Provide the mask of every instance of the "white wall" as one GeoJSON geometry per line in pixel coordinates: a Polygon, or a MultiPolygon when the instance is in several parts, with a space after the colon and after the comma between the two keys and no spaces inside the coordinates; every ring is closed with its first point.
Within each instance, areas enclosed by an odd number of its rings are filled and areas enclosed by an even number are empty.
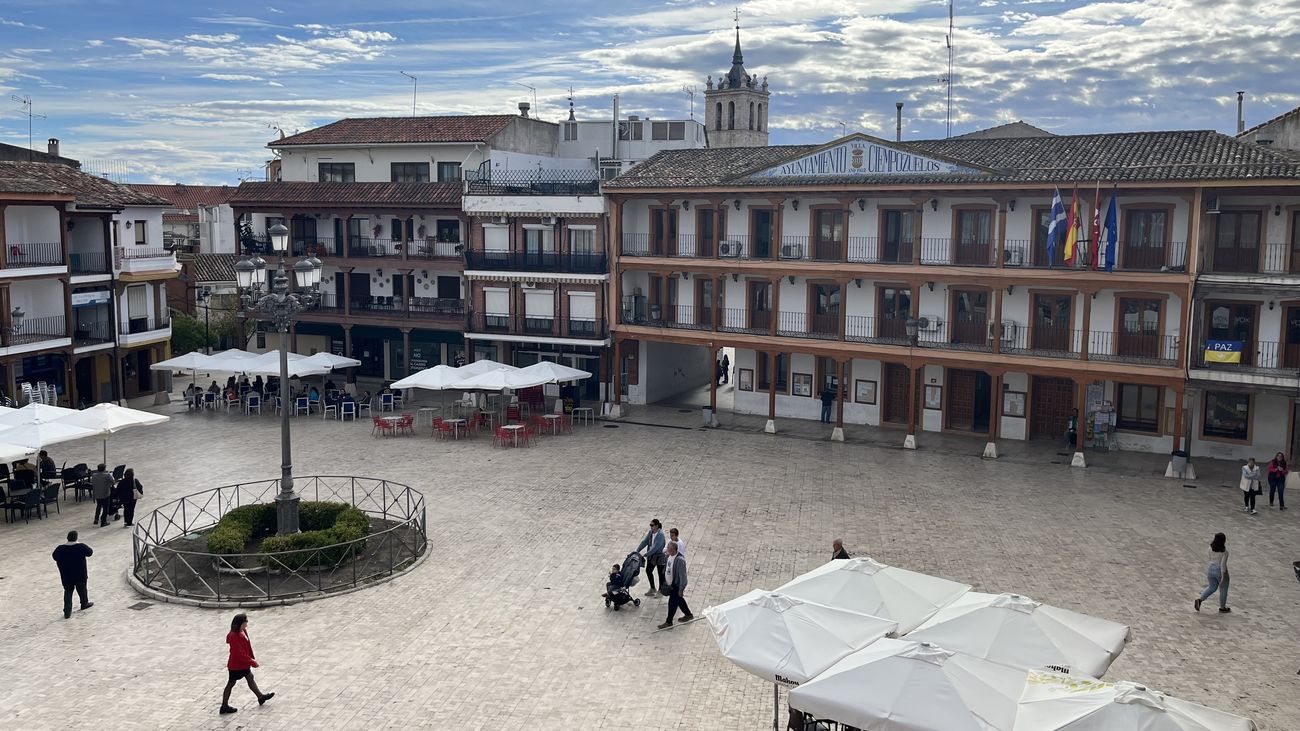
{"type": "Polygon", "coordinates": [[[14,279],[10,285],[10,293],[11,307],[22,307],[26,318],[33,319],[65,315],[64,289],[61,282],[52,279],[34,280],[14,279]]]}
{"type": "MultiPolygon", "coordinates": [[[[1001,416],[1000,434],[1002,438],[1008,439],[1023,440],[1027,439],[1027,418],[1014,417],[1001,416]]],[[[1016,391],[1028,394],[1029,375],[1023,373],[1008,373],[1003,376],[1004,391],[1016,391]]],[[[1025,409],[1027,417],[1030,411],[1030,404],[1026,402],[1025,409]]],[[[998,413],[1001,414],[1001,397],[999,397],[998,413]]]]}
{"type": "Polygon", "coordinates": [[[487,156],[488,149],[485,145],[464,144],[442,145],[399,145],[362,148],[328,148],[324,147],[307,149],[285,148],[282,152],[282,180],[287,181],[319,181],[319,162],[354,163],[356,182],[391,182],[391,163],[397,162],[430,163],[430,181],[437,181],[437,162],[452,162],[461,164],[462,172],[477,169],[487,156]]]}
{"type": "MultiPolygon", "coordinates": [[[[1190,449],[1191,457],[1206,457],[1243,461],[1252,456],[1263,465],[1277,452],[1289,453],[1290,449],[1287,439],[1289,434],[1293,399],[1287,396],[1270,393],[1256,393],[1251,401],[1250,426],[1251,441],[1247,443],[1236,443],[1220,440],[1212,440],[1203,436],[1205,399],[1203,391],[1193,392],[1188,405],[1192,413],[1190,449]]],[[[1288,454],[1288,461],[1294,460],[1297,456],[1288,454]]]]}
{"type": "Polygon", "coordinates": [[[10,205],[4,210],[6,241],[11,245],[26,243],[57,243],[61,241],[58,211],[52,206],[32,206],[10,205]]]}
{"type": "Polygon", "coordinates": [[[113,216],[118,232],[118,245],[124,247],[135,247],[136,235],[134,222],[144,220],[146,227],[146,236],[143,248],[154,249],[161,249],[163,245],[163,232],[162,217],[163,207],[128,207],[113,216]],[[125,225],[128,221],[132,222],[132,228],[128,229],[125,225]]]}

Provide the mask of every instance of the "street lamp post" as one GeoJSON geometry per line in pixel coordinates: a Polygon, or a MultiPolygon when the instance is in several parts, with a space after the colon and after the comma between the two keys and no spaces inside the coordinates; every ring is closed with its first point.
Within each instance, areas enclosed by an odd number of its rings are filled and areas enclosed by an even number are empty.
{"type": "Polygon", "coordinates": [[[205,354],[211,354],[210,335],[210,300],[212,292],[210,287],[205,286],[200,288],[196,293],[196,300],[205,307],[205,331],[204,350],[205,354]]]}
{"type": "Polygon", "coordinates": [[[268,283],[266,262],[257,256],[244,258],[234,266],[245,312],[261,314],[272,323],[280,334],[280,405],[282,472],[279,491],[276,497],[277,517],[277,536],[299,532],[299,497],[294,491],[293,483],[289,418],[290,400],[288,369],[288,333],[297,313],[314,306],[318,301],[322,264],[316,257],[301,257],[292,267],[297,290],[291,291],[285,261],[289,232],[283,224],[275,224],[269,232],[272,249],[279,257],[279,264],[268,283]]]}

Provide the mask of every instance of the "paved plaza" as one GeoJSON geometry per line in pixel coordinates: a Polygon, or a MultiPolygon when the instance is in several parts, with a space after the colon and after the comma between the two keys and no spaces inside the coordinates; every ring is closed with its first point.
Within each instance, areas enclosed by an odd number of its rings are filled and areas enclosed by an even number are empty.
{"type": "MultiPolygon", "coordinates": [[[[586,427],[523,450],[492,449],[487,439],[440,443],[428,437],[373,439],[368,425],[300,418],[293,423],[297,473],[376,476],[411,485],[428,496],[431,557],[414,571],[382,586],[320,601],[251,611],[250,635],[260,663],[258,682],[277,697],[261,709],[242,685],[234,691],[239,714],[218,717],[231,612],[147,601],[129,590],[130,530],[91,527],[92,502],[65,502],[50,519],[0,526],[0,727],[9,729],[594,728],[758,729],[771,726],[771,687],[721,659],[703,622],[659,633],[667,601],[656,597],[616,614],[599,599],[608,566],[634,548],[651,516],[683,531],[690,568],[689,602],[695,612],[756,587],[772,588],[828,559],[832,537],[841,536],[851,553],[966,582],[985,592],[1010,591],[1132,625],[1134,640],[1108,674],[1251,717],[1268,731],[1300,728],[1300,589],[1290,565],[1300,557],[1300,494],[1294,511],[1241,515],[1238,491],[1206,478],[1195,488],[1120,466],[1082,470],[1024,460],[985,461],[973,456],[751,433],[628,424],[586,427]],[[90,591],[96,607],[63,620],[57,572],[49,552],[75,527],[92,548],[90,591]],[[1229,535],[1233,614],[1191,611],[1209,538],[1220,529],[1229,535]]],[[[147,492],[140,511],[206,487],[278,476],[277,419],[186,412],[173,404],[170,424],[120,433],[109,440],[109,462],[133,465],[147,492]]],[[[58,444],[52,451],[58,461],[98,463],[100,440],[58,444]]]]}

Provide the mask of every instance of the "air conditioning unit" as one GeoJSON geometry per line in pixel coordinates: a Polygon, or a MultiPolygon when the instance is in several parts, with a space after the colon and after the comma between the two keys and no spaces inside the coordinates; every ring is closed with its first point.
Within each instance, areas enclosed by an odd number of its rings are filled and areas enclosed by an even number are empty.
{"type": "Polygon", "coordinates": [[[522,283],[522,289],[535,289],[536,287],[535,282],[527,281],[522,283]]]}
{"type": "Polygon", "coordinates": [[[918,327],[919,331],[932,332],[938,331],[942,324],[939,318],[922,317],[918,319],[918,327]]]}
{"type": "Polygon", "coordinates": [[[542,224],[550,226],[553,226],[557,224],[557,218],[553,216],[545,216],[540,219],[542,224]]]}
{"type": "Polygon", "coordinates": [[[1206,206],[1206,214],[1214,214],[1216,215],[1220,213],[1220,205],[1218,197],[1209,200],[1206,206]]]}
{"type": "Polygon", "coordinates": [[[741,243],[736,241],[723,241],[719,243],[719,255],[723,257],[729,257],[738,258],[741,254],[741,243]]]}
{"type": "Polygon", "coordinates": [[[1024,252],[1019,249],[1009,249],[1004,251],[1004,265],[1018,267],[1024,265],[1024,252]]]}
{"type": "MultiPolygon", "coordinates": [[[[1014,341],[1018,326],[1016,322],[1012,321],[1002,321],[1001,326],[1001,338],[1004,343],[1014,341]]],[[[993,340],[995,336],[995,329],[998,324],[990,320],[987,324],[988,328],[988,332],[987,336],[989,340],[993,340]]]]}
{"type": "Polygon", "coordinates": [[[497,216],[493,218],[493,223],[500,225],[508,225],[510,221],[508,217],[504,216],[497,216]]]}
{"type": "Polygon", "coordinates": [[[787,245],[782,245],[780,251],[780,258],[785,259],[803,259],[803,246],[799,244],[789,244],[787,245]]]}

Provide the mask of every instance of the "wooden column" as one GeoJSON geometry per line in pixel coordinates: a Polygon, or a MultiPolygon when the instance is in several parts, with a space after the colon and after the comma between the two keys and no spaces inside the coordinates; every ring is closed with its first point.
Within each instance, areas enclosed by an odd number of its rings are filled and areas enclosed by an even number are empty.
{"type": "Polygon", "coordinates": [[[294,353],[298,352],[296,325],[298,323],[291,323],[289,331],[290,347],[290,351],[294,353]]]}
{"type": "Polygon", "coordinates": [[[1084,450],[1084,438],[1086,431],[1086,421],[1087,415],[1086,410],[1087,388],[1087,383],[1085,380],[1075,379],[1076,397],[1076,407],[1078,411],[1078,424],[1076,430],[1075,451],[1081,454],[1084,450]]]}
{"type": "Polygon", "coordinates": [[[1182,450],[1184,414],[1184,387],[1180,385],[1173,388],[1175,399],[1174,429],[1173,438],[1173,451],[1182,450]]]}
{"type": "Polygon", "coordinates": [[[352,349],[351,334],[352,324],[343,324],[342,327],[344,338],[344,351],[343,355],[346,357],[352,357],[352,349]]]}
{"type": "Polygon", "coordinates": [[[908,421],[908,427],[907,432],[909,436],[917,434],[918,413],[916,394],[917,395],[918,380],[917,369],[909,359],[908,367],[909,371],[909,383],[907,403],[908,421]]]}
{"type": "Polygon", "coordinates": [[[411,374],[410,365],[411,358],[410,351],[410,338],[411,328],[401,328],[402,338],[403,366],[403,377],[411,374]]]}
{"type": "Polygon", "coordinates": [[[403,285],[402,304],[402,311],[405,316],[409,316],[410,308],[410,303],[412,296],[412,288],[415,280],[412,276],[413,270],[409,269],[401,269],[399,272],[402,278],[403,285]]]}
{"type": "MultiPolygon", "coordinates": [[[[1080,291],[1083,299],[1083,316],[1082,325],[1080,359],[1086,362],[1089,358],[1090,344],[1091,304],[1093,297],[1093,292],[1086,290],[1080,291]]],[[[1116,337],[1117,333],[1111,336],[1116,337]]]]}
{"type": "MultiPolygon", "coordinates": [[[[62,284],[63,289],[65,328],[65,335],[72,338],[74,334],[74,315],[71,303],[71,292],[70,277],[60,277],[58,281],[62,284]]],[[[159,299],[155,299],[155,308],[157,311],[159,304],[159,299]]],[[[161,320],[159,319],[154,321],[158,324],[161,320]]]]}
{"type": "Polygon", "coordinates": [[[0,270],[6,269],[7,265],[8,250],[5,219],[7,204],[0,204],[0,270]]]}
{"type": "Polygon", "coordinates": [[[770,335],[775,336],[777,335],[780,312],[780,304],[781,276],[774,279],[770,280],[772,288],[772,304],[770,328],[770,335]]]}
{"type": "Polygon", "coordinates": [[[1000,435],[1001,403],[1001,399],[1003,390],[1002,386],[1004,376],[1002,372],[993,374],[993,380],[990,398],[990,421],[989,442],[996,442],[1000,435]]]}
{"type": "Polygon", "coordinates": [[[622,353],[622,346],[624,341],[616,340],[613,341],[612,349],[613,351],[613,364],[611,370],[611,388],[613,395],[613,402],[615,406],[621,405],[621,373],[622,365],[624,361],[622,353]]]}
{"type": "Polygon", "coordinates": [[[844,410],[845,394],[851,383],[851,360],[847,359],[836,362],[839,373],[839,386],[837,396],[837,427],[843,428],[844,424],[844,410]]]}
{"type": "Polygon", "coordinates": [[[999,287],[994,289],[993,293],[994,297],[994,312],[992,332],[993,336],[992,350],[995,355],[1001,353],[1002,332],[1001,328],[1002,318],[1002,298],[1003,290],[999,287]]]}
{"type": "Polygon", "coordinates": [[[402,250],[402,261],[408,260],[411,248],[414,243],[415,239],[413,227],[414,216],[409,216],[405,219],[403,236],[404,244],[402,250]]]}
{"type": "Polygon", "coordinates": [[[846,340],[847,308],[847,292],[849,285],[849,280],[839,283],[840,291],[840,298],[838,324],[838,340],[842,342],[846,340]]]}
{"type": "Polygon", "coordinates": [[[5,388],[4,395],[18,402],[17,388],[15,370],[16,359],[11,358],[3,360],[3,365],[5,373],[4,388],[5,388]]]}
{"type": "Polygon", "coordinates": [[[70,266],[70,251],[69,232],[67,224],[68,220],[67,213],[62,203],[57,206],[59,226],[59,233],[63,264],[66,267],[70,266]]]}
{"type": "Polygon", "coordinates": [[[776,390],[777,376],[775,371],[777,362],[777,353],[770,352],[765,355],[768,359],[768,374],[769,378],[768,401],[768,419],[775,421],[775,416],[776,390]]]}
{"type": "MultiPolygon", "coordinates": [[[[345,316],[351,316],[351,274],[354,267],[341,267],[338,274],[343,277],[343,311],[345,316]]],[[[352,357],[349,352],[348,357],[352,357]]]]}
{"type": "Polygon", "coordinates": [[[710,381],[709,402],[709,406],[712,413],[716,414],[716,392],[719,375],[719,350],[713,346],[711,344],[708,351],[711,359],[710,369],[711,377],[710,381]]]}
{"type": "Polygon", "coordinates": [[[1177,357],[1177,366],[1180,371],[1186,371],[1186,360],[1190,339],[1187,334],[1191,332],[1189,320],[1190,296],[1193,290],[1193,286],[1189,286],[1186,291],[1180,293],[1179,345],[1177,357]]]}
{"type": "Polygon", "coordinates": [[[464,339],[465,356],[466,364],[474,362],[475,351],[474,348],[474,341],[468,337],[464,339]]]}
{"type": "Polygon", "coordinates": [[[341,254],[344,259],[349,258],[351,245],[350,222],[352,218],[351,212],[345,212],[343,216],[342,230],[343,234],[342,250],[341,254]]]}
{"type": "Polygon", "coordinates": [[[1007,202],[1004,200],[998,200],[998,207],[997,240],[995,255],[995,266],[1000,269],[1004,268],[1007,219],[1007,202]]]}
{"type": "Polygon", "coordinates": [[[912,257],[914,266],[921,266],[921,260],[923,221],[925,198],[913,199],[914,209],[913,234],[913,248],[912,257]]]}

